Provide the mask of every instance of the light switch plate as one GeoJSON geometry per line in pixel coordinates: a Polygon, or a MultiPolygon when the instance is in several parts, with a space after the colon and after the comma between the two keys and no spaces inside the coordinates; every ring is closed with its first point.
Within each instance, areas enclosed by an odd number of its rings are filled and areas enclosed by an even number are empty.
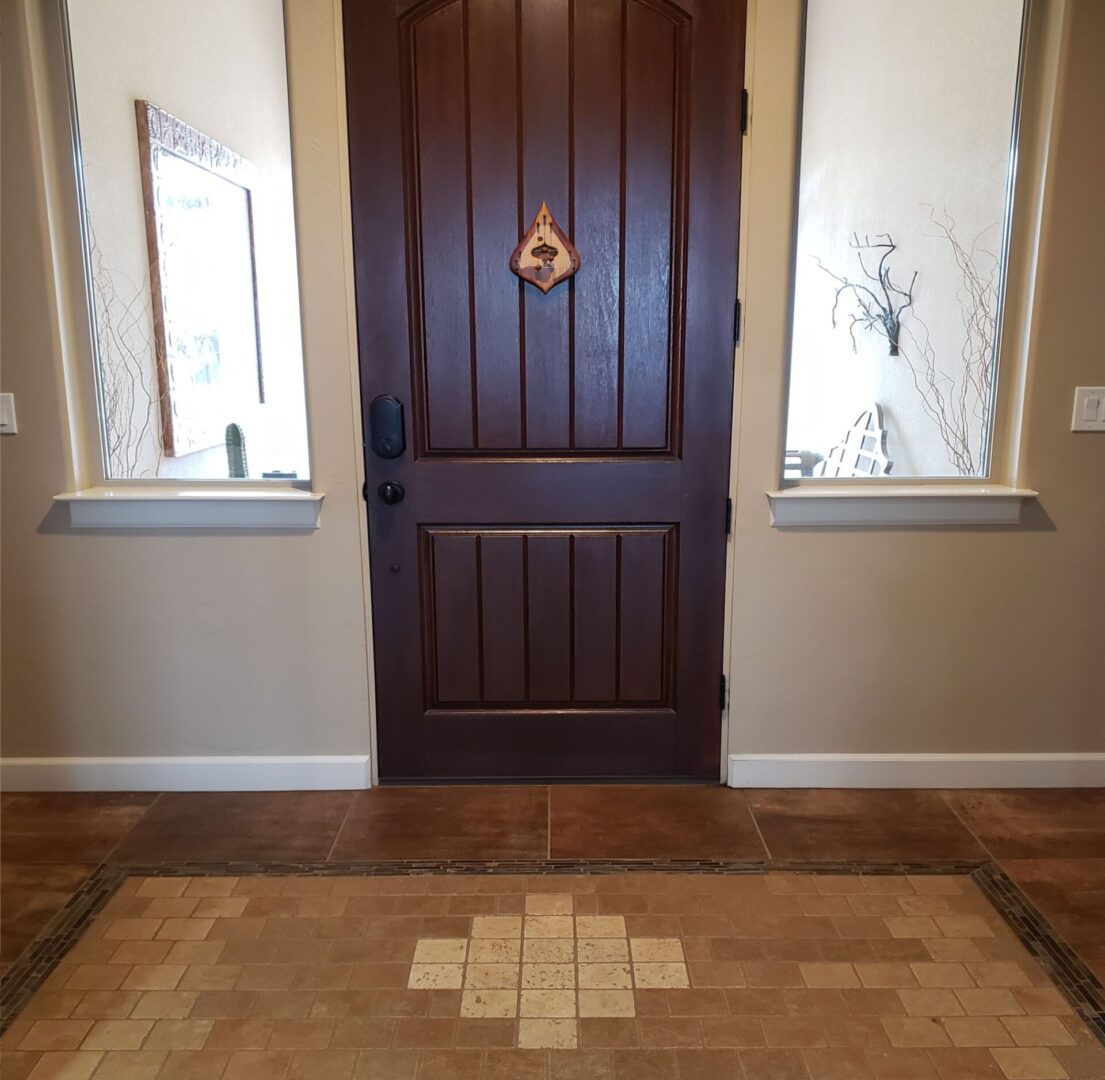
{"type": "Polygon", "coordinates": [[[1105,387],[1076,387],[1072,423],[1072,431],[1094,431],[1105,432],[1105,387]]]}
{"type": "Polygon", "coordinates": [[[17,426],[13,393],[0,393],[0,434],[17,434],[17,426]]]}

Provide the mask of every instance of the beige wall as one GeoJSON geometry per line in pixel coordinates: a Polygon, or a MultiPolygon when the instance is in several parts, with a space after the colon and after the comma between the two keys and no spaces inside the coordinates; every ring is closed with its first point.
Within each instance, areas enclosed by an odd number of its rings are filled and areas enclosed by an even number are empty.
{"type": "MultiPolygon", "coordinates": [[[[1105,131],[1091,102],[1105,100],[1105,3],[1072,0],[1063,29],[1057,125],[1053,135],[1031,339],[1029,385],[1017,480],[1042,493],[1019,529],[775,530],[769,526],[764,491],[776,485],[784,379],[793,189],[779,181],[793,172],[796,98],[784,92],[796,75],[799,4],[773,0],[758,4],[752,119],[746,186],[745,264],[747,312],[741,402],[736,427],[737,462],[731,657],[730,753],[1102,751],[1105,747],[1105,707],[1099,685],[1105,642],[1105,438],[1069,432],[1074,385],[1105,383],[1105,354],[1092,312],[1105,294],[1105,210],[1100,179],[1105,169],[1105,131]]],[[[1054,0],[1044,0],[1040,13],[1061,13],[1054,0]]]]}
{"type": "MultiPolygon", "coordinates": [[[[1105,4],[1073,0],[1065,33],[1061,112],[1051,161],[1020,479],[1043,493],[1024,528],[781,532],[770,527],[764,491],[777,484],[791,245],[795,93],[799,24],[797,0],[761,0],[754,28],[753,117],[746,176],[745,291],[747,317],[736,431],[736,524],[733,538],[730,752],[1105,751],[1100,665],[1105,646],[1105,438],[1069,433],[1072,386],[1105,383],[1105,363],[1094,311],[1105,291],[1105,207],[1100,196],[1105,138],[1088,102],[1105,99],[1105,4]]],[[[3,441],[3,751],[5,755],[356,754],[369,748],[369,702],[355,386],[349,333],[348,226],[341,154],[336,42],[328,3],[290,0],[291,90],[309,409],[316,487],[327,494],[320,531],[307,536],[69,534],[49,506],[70,477],[68,406],[61,390],[37,153],[29,121],[21,0],[4,0],[2,388],[17,394],[21,434],[3,441]]]]}
{"type": "Polygon", "coordinates": [[[348,239],[341,184],[335,38],[328,5],[306,0],[293,2],[290,79],[295,85],[292,121],[298,133],[293,152],[298,174],[302,295],[315,487],[326,494],[320,529],[313,534],[85,534],[68,532],[50,497],[71,484],[70,440],[50,303],[52,275],[38,167],[39,153],[29,120],[27,37],[21,0],[4,0],[2,109],[2,388],[15,393],[21,433],[2,442],[3,754],[10,756],[60,755],[367,754],[370,728],[357,427],[351,380],[352,355],[346,274],[348,239]]]}

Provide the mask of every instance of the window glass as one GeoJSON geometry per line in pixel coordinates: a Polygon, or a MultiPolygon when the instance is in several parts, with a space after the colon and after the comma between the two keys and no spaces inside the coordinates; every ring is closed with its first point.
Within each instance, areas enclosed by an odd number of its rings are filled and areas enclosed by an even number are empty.
{"type": "Polygon", "coordinates": [[[147,0],[68,0],[69,47],[83,189],[84,223],[107,479],[309,479],[296,256],[283,12],[281,0],[191,0],[187,3],[151,3],[147,0]]]}
{"type": "Polygon", "coordinates": [[[982,477],[988,475],[1006,238],[1023,12],[1023,0],[809,0],[806,27],[793,323],[784,476],[795,477],[982,477]]]}

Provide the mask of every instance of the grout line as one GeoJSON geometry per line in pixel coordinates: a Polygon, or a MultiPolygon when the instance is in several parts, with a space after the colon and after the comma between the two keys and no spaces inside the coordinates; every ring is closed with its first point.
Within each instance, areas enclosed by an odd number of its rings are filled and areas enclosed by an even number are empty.
{"type": "Polygon", "coordinates": [[[351,797],[345,814],[335,833],[332,841],[325,857],[324,861],[331,862],[335,848],[343,830],[351,814],[358,793],[356,790],[351,793],[351,797]]]}
{"type": "Polygon", "coordinates": [[[160,801],[165,793],[159,791],[147,806],[143,810],[141,814],[131,827],[122,835],[116,841],[100,860],[100,865],[105,865],[109,863],[112,856],[122,844],[137,828],[160,801]]]}
{"type": "Polygon", "coordinates": [[[978,836],[948,797],[947,791],[939,790],[938,795],[950,810],[960,824],[975,841],[986,854],[991,861],[997,863],[998,861],[982,839],[978,836]]]}
{"type": "Polygon", "coordinates": [[[745,795],[744,797],[746,809],[750,816],[757,834],[766,854],[767,859],[771,860],[774,858],[764,836],[759,822],[751,803],[745,795]]]}

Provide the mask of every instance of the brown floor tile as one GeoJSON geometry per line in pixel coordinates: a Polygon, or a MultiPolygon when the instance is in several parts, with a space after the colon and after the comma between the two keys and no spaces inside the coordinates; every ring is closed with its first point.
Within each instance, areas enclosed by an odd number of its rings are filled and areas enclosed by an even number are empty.
{"type": "Polygon", "coordinates": [[[4,861],[16,863],[97,863],[106,858],[112,849],[134,826],[158,797],[156,793],[52,793],[9,793],[0,797],[0,853],[4,861]]]}
{"type": "Polygon", "coordinates": [[[633,858],[650,859],[695,858],[760,859],[766,857],[742,793],[720,786],[557,786],[550,789],[550,852],[553,858],[633,858]]]}
{"type": "Polygon", "coordinates": [[[325,860],[353,798],[352,791],[313,791],[309,792],[165,793],[111,855],[111,862],[120,863],[242,860],[246,861],[325,860]]]}
{"type": "Polygon", "coordinates": [[[993,856],[998,859],[1067,858],[1105,858],[1105,789],[957,791],[944,792],[945,798],[993,856]]]}
{"type": "Polygon", "coordinates": [[[547,791],[546,787],[391,787],[358,792],[334,847],[333,860],[385,859],[481,859],[545,857],[547,850],[547,791]]]}
{"type": "Polygon", "coordinates": [[[773,859],[819,860],[899,860],[984,859],[987,855],[937,792],[902,790],[759,790],[747,792],[748,802],[773,859]]]}
{"type": "Polygon", "coordinates": [[[95,868],[90,864],[45,865],[38,863],[4,863],[0,868],[0,890],[2,894],[0,925],[0,963],[13,961],[64,905],[70,896],[95,868]]]}
{"type": "Polygon", "coordinates": [[[1105,859],[1041,859],[1019,860],[1002,860],[1002,868],[1023,889],[1056,931],[1091,966],[1105,962],[1105,859]]]}

